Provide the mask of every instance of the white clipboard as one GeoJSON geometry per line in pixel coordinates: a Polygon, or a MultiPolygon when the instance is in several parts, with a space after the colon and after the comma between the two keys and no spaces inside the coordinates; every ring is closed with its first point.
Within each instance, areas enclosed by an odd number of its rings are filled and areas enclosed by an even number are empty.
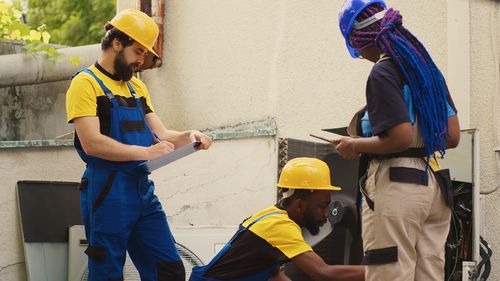
{"type": "Polygon", "coordinates": [[[138,166],[139,169],[142,169],[150,173],[155,170],[175,161],[191,154],[197,151],[197,147],[202,143],[199,141],[195,141],[195,142],[185,145],[171,152],[157,158],[150,160],[146,161],[138,166]]]}

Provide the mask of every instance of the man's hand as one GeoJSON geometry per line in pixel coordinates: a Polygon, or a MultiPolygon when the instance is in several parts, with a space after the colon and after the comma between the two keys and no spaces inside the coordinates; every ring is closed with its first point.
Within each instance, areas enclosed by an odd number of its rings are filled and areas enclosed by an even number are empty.
{"type": "Polygon", "coordinates": [[[168,141],[178,148],[188,144],[196,141],[200,141],[202,143],[196,148],[205,150],[209,148],[212,142],[212,138],[196,130],[179,131],[173,130],[167,130],[161,121],[153,111],[145,115],[147,123],[153,132],[163,141],[168,141]]]}
{"type": "Polygon", "coordinates": [[[209,148],[211,145],[213,140],[212,139],[212,138],[196,130],[192,130],[190,131],[189,132],[189,138],[192,142],[199,141],[201,142],[200,146],[197,147],[197,149],[201,149],[205,150],[209,148]]]}
{"type": "Polygon", "coordinates": [[[346,159],[351,159],[355,158],[359,156],[359,152],[355,150],[355,143],[356,139],[351,137],[344,137],[332,140],[332,143],[336,145],[336,149],[338,154],[342,157],[346,159]]]}
{"type": "Polygon", "coordinates": [[[174,151],[175,147],[171,142],[165,141],[161,141],[151,146],[147,147],[148,157],[148,158],[144,160],[150,160],[161,156],[170,152],[174,151]]]}

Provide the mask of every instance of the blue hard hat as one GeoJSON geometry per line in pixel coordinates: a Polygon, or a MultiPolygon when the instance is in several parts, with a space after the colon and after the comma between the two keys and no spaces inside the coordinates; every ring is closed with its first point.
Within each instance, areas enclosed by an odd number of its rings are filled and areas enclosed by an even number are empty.
{"type": "Polygon", "coordinates": [[[359,53],[352,46],[349,41],[350,32],[354,24],[356,17],[367,7],[373,4],[377,3],[381,5],[385,8],[387,7],[385,2],[382,0],[346,0],[339,14],[339,24],[340,30],[345,39],[347,48],[350,54],[354,58],[359,58],[359,53]]]}

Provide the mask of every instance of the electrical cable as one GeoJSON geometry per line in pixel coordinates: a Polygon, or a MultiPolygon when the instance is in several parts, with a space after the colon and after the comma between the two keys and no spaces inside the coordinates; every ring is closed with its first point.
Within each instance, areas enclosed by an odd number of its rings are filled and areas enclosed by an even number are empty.
{"type": "Polygon", "coordinates": [[[457,267],[458,263],[458,256],[459,252],[460,240],[459,234],[457,230],[456,219],[457,221],[456,215],[453,211],[452,215],[452,219],[455,237],[452,237],[452,244],[447,243],[447,245],[450,249],[455,251],[455,255],[454,264],[452,269],[446,281],[451,281],[452,276],[453,277],[457,267]]]}
{"type": "Polygon", "coordinates": [[[483,281],[487,280],[490,274],[491,270],[491,257],[493,252],[486,241],[485,241],[483,237],[480,236],[481,246],[481,250],[485,253],[484,257],[481,255],[483,259],[484,263],[484,269],[479,280],[483,281]]]}
{"type": "Polygon", "coordinates": [[[488,244],[484,239],[484,238],[480,236],[480,252],[481,260],[474,269],[469,272],[469,280],[475,281],[479,277],[479,281],[483,281],[487,280],[491,271],[491,261],[490,259],[492,255],[492,251],[488,244]],[[483,269],[484,266],[484,271],[483,269]]]}

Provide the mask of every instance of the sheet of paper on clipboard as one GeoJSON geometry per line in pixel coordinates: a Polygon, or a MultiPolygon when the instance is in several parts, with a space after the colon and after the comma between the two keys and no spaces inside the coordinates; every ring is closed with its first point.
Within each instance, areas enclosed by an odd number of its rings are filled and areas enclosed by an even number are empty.
{"type": "Polygon", "coordinates": [[[145,162],[138,166],[140,169],[144,169],[150,173],[155,170],[175,161],[191,154],[197,151],[197,147],[201,144],[200,140],[192,143],[185,145],[171,152],[159,157],[145,162]]]}

